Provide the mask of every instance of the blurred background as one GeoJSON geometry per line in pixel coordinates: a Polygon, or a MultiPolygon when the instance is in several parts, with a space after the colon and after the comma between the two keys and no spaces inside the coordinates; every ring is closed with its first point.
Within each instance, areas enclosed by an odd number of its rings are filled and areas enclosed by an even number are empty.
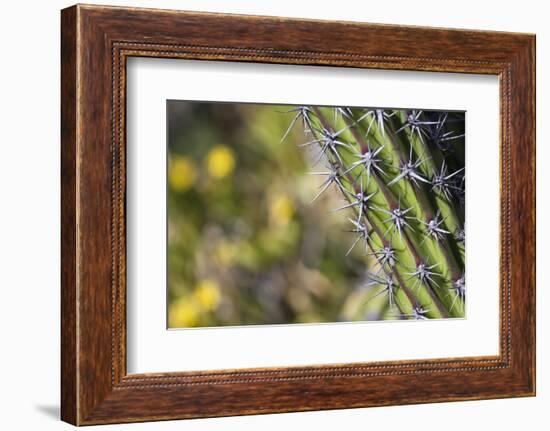
{"type": "Polygon", "coordinates": [[[312,167],[314,156],[297,145],[304,142],[303,126],[298,121],[281,142],[295,115],[292,106],[175,101],[168,101],[168,321],[171,328],[237,325],[325,322],[381,319],[387,310],[384,295],[369,300],[375,293],[364,284],[368,263],[363,244],[358,244],[347,257],[348,250],[356,237],[345,211],[330,212],[334,208],[345,205],[341,194],[331,187],[312,203],[326,177],[311,173],[328,171],[321,162],[312,167]]]}

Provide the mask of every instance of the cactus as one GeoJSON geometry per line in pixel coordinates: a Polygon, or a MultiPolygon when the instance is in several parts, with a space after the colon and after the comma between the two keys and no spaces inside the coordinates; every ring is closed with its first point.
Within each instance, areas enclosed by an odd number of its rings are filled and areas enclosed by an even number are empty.
{"type": "Polygon", "coordinates": [[[461,318],[465,316],[465,220],[464,113],[390,109],[301,106],[286,111],[293,116],[283,139],[299,124],[303,129],[305,140],[300,146],[308,151],[313,166],[324,165],[326,170],[313,172],[324,177],[317,194],[310,199],[312,205],[331,188],[340,194],[344,203],[333,212],[343,212],[349,221],[353,237],[347,254],[360,252],[364,257],[367,270],[363,287],[369,291],[363,305],[368,309],[370,303],[385,297],[379,319],[414,319],[461,318]]]}

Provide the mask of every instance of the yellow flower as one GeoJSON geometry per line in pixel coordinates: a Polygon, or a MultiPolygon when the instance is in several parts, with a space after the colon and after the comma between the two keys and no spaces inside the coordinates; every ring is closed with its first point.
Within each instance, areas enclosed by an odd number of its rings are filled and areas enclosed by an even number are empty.
{"type": "Polygon", "coordinates": [[[187,190],[192,187],[195,181],[197,174],[193,161],[187,157],[181,156],[176,156],[171,159],[169,167],[169,180],[171,185],[174,190],[182,192],[187,190]]]}
{"type": "Polygon", "coordinates": [[[277,225],[286,225],[291,220],[294,213],[294,206],[292,201],[287,195],[283,194],[277,194],[271,199],[270,206],[270,218],[273,223],[277,225]]]}
{"type": "Polygon", "coordinates": [[[216,309],[220,301],[220,297],[221,297],[219,285],[216,281],[206,279],[198,283],[194,292],[194,297],[204,310],[210,311],[216,309]]]}
{"type": "Polygon", "coordinates": [[[180,299],[170,306],[169,313],[169,327],[173,328],[184,327],[193,327],[197,325],[199,318],[199,311],[195,302],[186,297],[180,299]]]}
{"type": "Polygon", "coordinates": [[[211,177],[219,179],[223,178],[231,174],[235,166],[235,157],[233,151],[229,148],[222,145],[218,145],[208,152],[206,163],[208,171],[211,177]]]}

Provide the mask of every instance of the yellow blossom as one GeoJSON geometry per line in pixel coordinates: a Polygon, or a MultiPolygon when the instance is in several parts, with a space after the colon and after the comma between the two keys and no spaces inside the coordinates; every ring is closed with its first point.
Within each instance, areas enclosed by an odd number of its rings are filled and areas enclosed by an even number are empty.
{"type": "Polygon", "coordinates": [[[208,171],[211,177],[218,179],[223,178],[231,174],[234,169],[236,161],[233,151],[229,148],[223,145],[218,145],[208,152],[206,162],[208,171]]]}
{"type": "Polygon", "coordinates": [[[277,194],[271,199],[270,206],[270,218],[273,223],[277,225],[286,225],[291,220],[295,210],[293,203],[287,195],[283,194],[277,194]]]}
{"type": "Polygon", "coordinates": [[[217,282],[213,280],[206,279],[199,282],[194,292],[194,296],[197,301],[204,310],[209,311],[216,309],[220,301],[221,294],[219,286],[217,282]]]}
{"type": "Polygon", "coordinates": [[[169,327],[173,328],[184,327],[193,327],[197,325],[199,318],[199,311],[195,302],[186,297],[180,299],[170,306],[169,313],[169,327]]]}
{"type": "Polygon", "coordinates": [[[187,157],[181,156],[172,157],[169,167],[169,180],[171,185],[174,190],[182,192],[187,190],[192,187],[195,181],[197,174],[193,161],[187,157]]]}

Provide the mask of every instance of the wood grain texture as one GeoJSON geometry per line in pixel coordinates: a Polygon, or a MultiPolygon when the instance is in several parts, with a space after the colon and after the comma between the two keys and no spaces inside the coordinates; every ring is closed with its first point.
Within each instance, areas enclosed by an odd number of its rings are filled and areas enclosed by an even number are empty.
{"type": "Polygon", "coordinates": [[[61,278],[62,287],[61,294],[61,312],[62,316],[61,337],[61,417],[65,420],[72,423],[77,423],[77,377],[78,371],[76,347],[77,343],[76,254],[76,214],[77,210],[76,201],[76,68],[77,59],[76,44],[76,8],[71,8],[62,14],[61,31],[61,205],[61,253],[62,257],[61,278]]]}
{"type": "Polygon", "coordinates": [[[534,395],[535,391],[535,71],[535,39],[533,35],[260,17],[80,5],[62,10],[62,420],[78,425],[198,417],[328,409],[534,395]],[[495,357],[444,358],[431,360],[258,369],[126,375],[125,326],[126,269],[125,246],[126,58],[138,56],[211,60],[493,74],[500,76],[501,134],[501,171],[500,354],[495,357]]]}

